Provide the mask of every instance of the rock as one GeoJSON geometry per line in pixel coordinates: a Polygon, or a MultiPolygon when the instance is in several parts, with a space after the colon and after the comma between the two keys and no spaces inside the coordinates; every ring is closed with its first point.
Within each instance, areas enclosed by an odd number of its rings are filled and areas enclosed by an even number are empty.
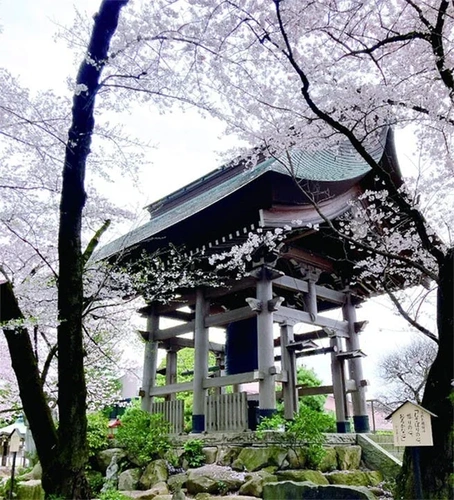
{"type": "Polygon", "coordinates": [[[304,468],[307,460],[307,447],[299,447],[297,448],[293,448],[289,449],[286,459],[288,461],[290,469],[300,469],[304,468]]]}
{"type": "Polygon", "coordinates": [[[110,464],[114,455],[116,456],[117,462],[126,457],[126,453],[123,449],[119,448],[111,448],[105,450],[99,451],[96,455],[96,460],[95,458],[96,465],[96,469],[105,475],[107,468],[110,464]]]}
{"type": "Polygon", "coordinates": [[[136,468],[132,469],[128,469],[119,474],[118,481],[118,490],[133,490],[137,489],[138,484],[141,474],[141,468],[136,468]]]}
{"type": "Polygon", "coordinates": [[[368,485],[372,486],[376,486],[380,484],[384,479],[382,473],[379,471],[368,471],[364,472],[366,473],[368,480],[368,485]]]}
{"type": "Polygon", "coordinates": [[[384,490],[378,487],[369,487],[369,491],[373,493],[376,497],[384,496],[385,494],[384,490]]]}
{"type": "Polygon", "coordinates": [[[185,487],[187,481],[188,475],[187,473],[179,473],[181,474],[176,474],[169,477],[167,481],[167,485],[168,485],[170,491],[176,491],[184,487],[185,487]]]}
{"type": "Polygon", "coordinates": [[[236,471],[240,471],[240,472],[245,470],[245,466],[243,462],[241,460],[237,459],[232,462],[232,469],[236,471]]]}
{"type": "Polygon", "coordinates": [[[239,491],[240,495],[243,495],[255,497],[262,497],[263,489],[263,485],[268,482],[273,482],[277,481],[277,476],[271,474],[263,471],[258,472],[249,474],[246,477],[246,482],[241,486],[239,491]]]}
{"type": "Polygon", "coordinates": [[[330,484],[344,485],[363,486],[369,486],[369,481],[366,473],[358,470],[354,471],[348,471],[337,471],[326,474],[326,478],[330,484]]]}
{"type": "Polygon", "coordinates": [[[364,434],[357,434],[357,441],[360,446],[361,444],[362,452],[362,459],[368,468],[374,470],[380,470],[386,480],[393,481],[400,472],[403,463],[381,447],[366,435],[364,434]]]}
{"type": "Polygon", "coordinates": [[[245,481],[244,474],[233,471],[228,468],[216,465],[206,465],[196,469],[189,470],[186,486],[189,494],[205,493],[222,493],[230,491],[237,491],[245,481]]]}
{"type": "Polygon", "coordinates": [[[166,482],[162,481],[157,483],[151,488],[148,491],[153,492],[157,495],[155,496],[162,495],[169,495],[169,490],[167,485],[166,482]]]}
{"type": "Polygon", "coordinates": [[[188,493],[195,495],[199,493],[216,493],[219,491],[218,482],[209,477],[203,476],[193,476],[192,478],[190,475],[186,484],[187,489],[188,493]]]}
{"type": "Polygon", "coordinates": [[[243,448],[239,446],[233,446],[226,448],[221,448],[218,452],[217,464],[223,466],[230,466],[237,458],[243,448]]]}
{"type": "Polygon", "coordinates": [[[33,468],[31,472],[32,476],[33,479],[40,480],[42,479],[42,467],[40,463],[41,462],[37,462],[33,468]]]}
{"type": "Polygon", "coordinates": [[[42,469],[41,465],[38,461],[31,471],[27,473],[18,476],[18,481],[40,480],[42,479],[42,469]]]}
{"type": "Polygon", "coordinates": [[[263,486],[263,500],[291,500],[298,499],[321,500],[375,500],[375,496],[365,488],[349,486],[329,485],[318,485],[308,482],[299,483],[291,481],[286,481],[277,483],[269,483],[263,486]]]}
{"type": "Polygon", "coordinates": [[[167,481],[168,477],[168,471],[166,461],[161,459],[159,459],[149,463],[139,480],[139,487],[144,490],[148,490],[157,483],[167,481]]]}
{"type": "Polygon", "coordinates": [[[196,495],[195,500],[256,500],[256,497],[240,495],[232,494],[234,495],[222,496],[214,496],[208,493],[198,493],[200,494],[196,495]]]}
{"type": "Polygon", "coordinates": [[[205,463],[208,464],[212,464],[216,462],[216,459],[218,451],[216,447],[206,447],[202,449],[202,451],[205,456],[205,463]]]}
{"type": "Polygon", "coordinates": [[[21,500],[44,500],[45,496],[44,490],[41,485],[41,480],[34,480],[22,481],[17,483],[17,498],[21,500]]]}
{"type": "Polygon", "coordinates": [[[383,478],[382,474],[378,471],[337,471],[329,473],[325,476],[328,480],[330,484],[340,484],[360,486],[376,486],[382,482],[383,478]]]}
{"type": "Polygon", "coordinates": [[[319,470],[323,472],[330,472],[337,469],[338,464],[337,463],[337,454],[336,450],[332,447],[325,447],[325,454],[318,467],[319,470]]]}
{"type": "Polygon", "coordinates": [[[360,464],[361,458],[361,447],[357,445],[351,446],[335,446],[334,448],[337,454],[338,469],[343,470],[354,470],[358,469],[360,464]]]}
{"type": "Polygon", "coordinates": [[[208,493],[198,493],[195,498],[197,500],[210,500],[212,497],[213,496],[208,493]]]}
{"type": "Polygon", "coordinates": [[[233,494],[235,495],[221,496],[211,497],[211,500],[256,500],[256,497],[250,496],[241,495],[237,495],[233,494]]]}
{"type": "Polygon", "coordinates": [[[247,471],[256,471],[269,466],[275,466],[280,467],[282,464],[288,452],[286,449],[276,446],[270,446],[265,448],[257,448],[247,447],[242,449],[237,460],[242,463],[247,471]]]}
{"type": "Polygon", "coordinates": [[[172,495],[171,500],[186,500],[186,496],[184,492],[180,489],[177,489],[172,495]]]}
{"type": "Polygon", "coordinates": [[[144,500],[171,500],[173,495],[167,494],[161,494],[154,488],[148,490],[144,491],[122,491],[121,493],[125,496],[129,498],[144,500]]]}
{"type": "Polygon", "coordinates": [[[278,480],[286,480],[298,482],[310,481],[311,482],[318,485],[326,485],[330,483],[320,471],[308,470],[288,470],[286,471],[279,471],[275,474],[277,474],[278,480]]]}

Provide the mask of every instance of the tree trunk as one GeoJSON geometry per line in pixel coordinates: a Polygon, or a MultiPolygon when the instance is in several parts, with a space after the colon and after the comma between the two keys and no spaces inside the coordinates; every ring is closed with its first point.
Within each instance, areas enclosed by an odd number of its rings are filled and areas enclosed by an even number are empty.
{"type": "MultiPolygon", "coordinates": [[[[45,490],[49,492],[55,491],[57,481],[59,481],[55,466],[57,439],[56,431],[44,393],[36,358],[33,351],[33,347],[27,330],[20,326],[10,328],[3,328],[4,333],[7,341],[13,368],[17,379],[23,408],[33,434],[39,459],[43,470],[42,483],[45,490]]],[[[0,323],[24,319],[19,307],[10,283],[6,282],[0,285],[0,323]]]]}
{"type": "MultiPolygon", "coordinates": [[[[454,247],[449,250],[440,266],[439,275],[439,284],[437,300],[437,323],[439,335],[439,348],[437,356],[430,370],[423,397],[422,406],[438,416],[432,418],[433,438],[434,443],[433,447],[420,447],[420,458],[423,495],[423,499],[450,499],[454,498],[453,489],[453,446],[454,398],[452,383],[454,379],[454,322],[453,318],[454,304],[454,247]]],[[[407,448],[405,452],[403,467],[398,482],[398,498],[416,498],[411,450],[407,448]]]]}
{"type": "Polygon", "coordinates": [[[61,480],[58,494],[66,499],[90,499],[89,487],[84,474],[87,459],[86,436],[87,425],[86,418],[86,388],[83,360],[84,356],[82,323],[83,303],[83,274],[84,260],[82,255],[81,240],[82,213],[86,198],[84,183],[87,158],[89,154],[94,124],[94,111],[96,95],[99,89],[101,73],[108,59],[108,51],[111,39],[116,30],[120,11],[128,0],[103,0],[95,21],[86,57],[80,66],[76,82],[76,91],[73,98],[72,119],[66,147],[60,208],[60,218],[58,248],[59,254],[58,305],[59,314],[58,341],[58,390],[59,425],[58,432],[58,467],[61,480]]]}

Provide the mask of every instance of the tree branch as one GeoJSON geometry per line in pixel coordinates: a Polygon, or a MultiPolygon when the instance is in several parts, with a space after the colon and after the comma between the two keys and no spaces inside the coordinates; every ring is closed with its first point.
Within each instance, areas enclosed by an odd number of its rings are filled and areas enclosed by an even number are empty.
{"type": "Polygon", "coordinates": [[[410,316],[405,310],[402,306],[397,298],[391,290],[387,287],[384,282],[384,287],[386,292],[397,309],[398,311],[407,322],[426,336],[438,344],[439,342],[438,338],[432,332],[421,325],[410,316]]]}

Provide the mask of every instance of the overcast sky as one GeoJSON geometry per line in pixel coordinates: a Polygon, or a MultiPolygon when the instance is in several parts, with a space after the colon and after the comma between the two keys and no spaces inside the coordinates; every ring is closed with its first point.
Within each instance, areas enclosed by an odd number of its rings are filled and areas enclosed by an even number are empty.
{"type": "MultiPolygon", "coordinates": [[[[217,152],[228,149],[234,144],[232,139],[221,138],[223,127],[218,121],[200,118],[196,112],[163,116],[151,107],[143,106],[123,120],[131,135],[138,135],[143,141],[152,143],[157,147],[151,151],[151,166],[141,173],[139,190],[126,188],[124,184],[110,188],[112,196],[124,196],[129,206],[136,211],[139,218],[141,207],[179,188],[220,165],[220,160],[217,152]]],[[[66,77],[76,74],[72,54],[67,48],[64,41],[53,39],[59,25],[70,25],[74,14],[74,4],[80,10],[96,11],[99,2],[93,0],[0,0],[0,22],[2,29],[0,48],[0,65],[8,69],[14,76],[18,76],[22,85],[34,90],[53,88],[60,92],[66,92],[66,77]]],[[[380,391],[379,383],[374,377],[374,366],[381,353],[396,347],[411,338],[401,331],[404,326],[402,320],[391,313],[389,304],[383,301],[375,302],[370,301],[358,311],[359,319],[369,319],[370,323],[361,339],[363,349],[368,355],[364,362],[365,375],[373,384],[368,396],[372,397],[380,391]]],[[[307,364],[313,365],[327,384],[330,380],[329,356],[308,359],[307,364]]],[[[403,136],[397,148],[409,139],[403,136]]]]}

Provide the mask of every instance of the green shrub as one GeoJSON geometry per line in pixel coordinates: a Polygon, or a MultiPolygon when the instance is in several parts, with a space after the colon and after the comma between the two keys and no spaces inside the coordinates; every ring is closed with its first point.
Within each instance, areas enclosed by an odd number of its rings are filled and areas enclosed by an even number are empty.
{"type": "Polygon", "coordinates": [[[294,448],[303,445],[307,445],[307,453],[306,457],[308,465],[315,468],[319,465],[325,454],[324,445],[326,438],[324,432],[332,425],[333,419],[332,415],[320,412],[302,404],[298,413],[295,417],[293,421],[288,424],[285,434],[285,438],[294,448]]]}
{"type": "Polygon", "coordinates": [[[184,452],[183,457],[187,462],[189,467],[193,468],[202,466],[205,462],[205,456],[203,452],[203,441],[196,439],[191,439],[186,441],[184,445],[184,452]]]}
{"type": "Polygon", "coordinates": [[[89,484],[92,495],[93,495],[97,496],[100,492],[103,486],[104,482],[104,477],[102,473],[98,471],[91,470],[87,470],[86,473],[86,477],[89,484]]]}
{"type": "MultiPolygon", "coordinates": [[[[0,497],[5,498],[9,498],[11,485],[11,478],[7,478],[5,482],[1,483],[0,484],[0,497]]],[[[13,497],[17,498],[17,480],[15,477],[13,485],[13,497]]]]}
{"type": "Polygon", "coordinates": [[[111,489],[107,491],[100,494],[99,499],[100,500],[129,500],[130,497],[123,495],[120,491],[111,489]]]}
{"type": "Polygon", "coordinates": [[[93,456],[99,451],[108,447],[108,419],[100,412],[87,414],[87,444],[89,457],[93,456]]]}
{"type": "Polygon", "coordinates": [[[170,447],[169,433],[170,425],[166,422],[161,414],[150,414],[137,407],[131,407],[126,410],[121,420],[122,425],[118,429],[116,437],[120,445],[124,446],[127,452],[136,459],[140,465],[145,465],[150,461],[159,458],[163,458],[166,452],[170,447]]]}
{"type": "Polygon", "coordinates": [[[257,435],[261,440],[264,436],[264,431],[271,430],[277,430],[283,428],[281,427],[286,425],[286,421],[281,414],[277,413],[269,417],[265,417],[261,418],[256,430],[257,435]]]}

